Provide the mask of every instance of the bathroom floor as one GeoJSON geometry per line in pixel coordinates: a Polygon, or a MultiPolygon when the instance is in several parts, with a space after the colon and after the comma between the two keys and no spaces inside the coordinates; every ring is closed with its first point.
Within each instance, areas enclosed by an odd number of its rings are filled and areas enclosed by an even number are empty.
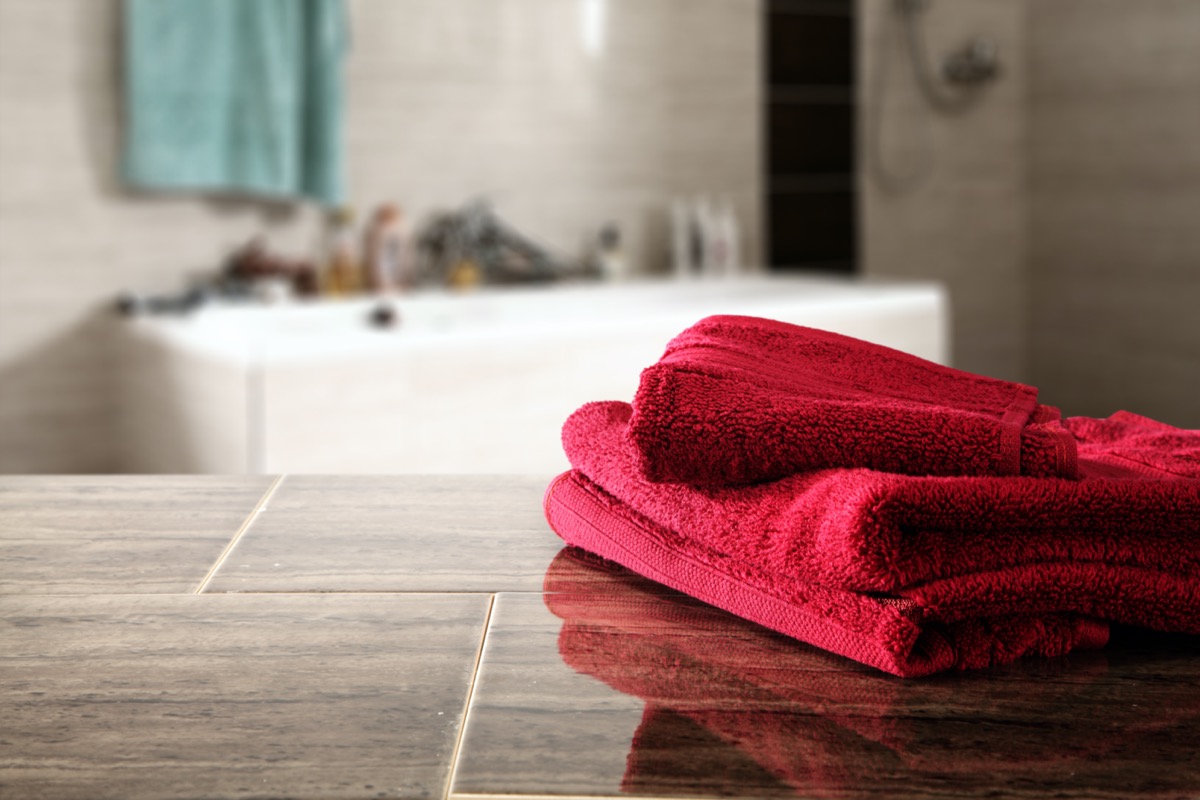
{"type": "Polygon", "coordinates": [[[990,671],[903,682],[792,641],[563,547],[542,519],[540,499],[550,476],[530,477],[8,477],[0,481],[0,796],[15,798],[587,796],[1058,797],[1196,796],[1200,791],[1200,638],[1118,630],[1108,649],[1052,660],[1031,659],[990,671]]]}

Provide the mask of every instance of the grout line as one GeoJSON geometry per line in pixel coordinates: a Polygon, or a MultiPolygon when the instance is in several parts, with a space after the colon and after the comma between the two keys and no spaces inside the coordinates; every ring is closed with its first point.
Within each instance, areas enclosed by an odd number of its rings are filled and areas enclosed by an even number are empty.
{"type": "MultiPolygon", "coordinates": [[[[560,795],[533,793],[516,793],[472,792],[455,795],[462,800],[618,800],[629,797],[628,795],[577,793],[571,793],[567,795],[560,795]]],[[[712,795],[707,796],[697,795],[678,795],[670,794],[671,800],[712,800],[712,795]]]]}
{"type": "MultiPolygon", "coordinates": [[[[469,589],[459,590],[416,589],[378,590],[285,588],[287,589],[240,589],[222,592],[223,594],[240,595],[332,595],[388,597],[403,596],[490,596],[501,591],[506,594],[540,597],[546,593],[529,590],[506,590],[469,589]]],[[[27,594],[26,592],[7,592],[0,589],[0,597],[27,594]]],[[[82,595],[94,594],[94,592],[81,591],[72,593],[57,593],[65,595],[71,594],[82,595]]],[[[664,593],[663,597],[673,597],[664,593]]]]}
{"type": "Polygon", "coordinates": [[[479,672],[490,629],[491,621],[496,600],[496,594],[492,593],[490,597],[484,622],[483,629],[473,668],[457,736],[452,750],[443,798],[449,798],[454,779],[457,769],[461,746],[464,737],[479,672]]]}
{"type": "Polygon", "coordinates": [[[196,589],[194,594],[203,594],[208,586],[237,544],[256,518],[265,508],[270,499],[285,479],[286,475],[281,474],[275,480],[248,515],[196,589]]]}

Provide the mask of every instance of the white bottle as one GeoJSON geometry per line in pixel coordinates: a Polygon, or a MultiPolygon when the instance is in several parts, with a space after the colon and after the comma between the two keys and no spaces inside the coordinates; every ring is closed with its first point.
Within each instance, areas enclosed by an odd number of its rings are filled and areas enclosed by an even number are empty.
{"type": "Polygon", "coordinates": [[[695,202],[693,213],[694,217],[694,228],[698,243],[696,250],[698,254],[698,271],[705,276],[710,277],[720,274],[722,258],[724,254],[717,223],[715,209],[707,197],[700,197],[695,202]]]}
{"type": "Polygon", "coordinates": [[[629,265],[622,250],[620,233],[615,224],[610,223],[604,226],[597,237],[595,259],[600,272],[607,280],[617,282],[628,280],[631,276],[629,265]]]}
{"type": "Polygon", "coordinates": [[[672,242],[671,246],[673,273],[677,279],[686,279],[691,277],[695,274],[694,262],[692,256],[692,226],[691,215],[688,203],[684,199],[676,198],[672,201],[671,210],[672,242]]]}
{"type": "Polygon", "coordinates": [[[733,277],[742,273],[740,230],[737,216],[732,204],[729,200],[724,200],[719,216],[721,235],[724,242],[725,253],[724,274],[728,277],[733,277]]]}
{"type": "Polygon", "coordinates": [[[688,217],[688,249],[692,275],[701,276],[706,274],[709,257],[709,251],[706,201],[702,197],[691,199],[688,217]]]}

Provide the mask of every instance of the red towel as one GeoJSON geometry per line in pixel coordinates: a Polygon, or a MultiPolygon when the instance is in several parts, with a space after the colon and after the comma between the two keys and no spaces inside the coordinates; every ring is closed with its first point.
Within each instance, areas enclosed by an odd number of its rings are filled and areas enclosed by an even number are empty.
{"type": "Polygon", "coordinates": [[[637,451],[628,434],[631,406],[612,402],[585,405],[565,423],[563,441],[574,470],[557,478],[546,494],[546,512],[551,525],[565,540],[704,601],[781,632],[900,676],[1007,662],[1027,652],[1058,653],[1103,641],[1105,625],[1084,619],[1064,628],[1047,616],[1036,622],[1042,628],[995,631],[995,621],[1071,613],[1169,631],[1200,632],[1200,462],[1194,459],[1200,434],[1143,424],[1134,415],[1069,423],[1085,434],[1080,450],[1083,480],[977,477],[917,477],[857,469],[818,470],[755,486],[713,488],[651,483],[640,474],[637,451]],[[1131,460],[1146,436],[1170,436],[1177,449],[1152,463],[1131,460]]]}
{"type": "MultiPolygon", "coordinates": [[[[575,670],[645,702],[645,714],[631,744],[622,790],[647,795],[776,794],[774,788],[813,797],[865,792],[863,775],[870,773],[875,794],[886,795],[924,785],[955,786],[955,794],[972,795],[979,781],[990,787],[1024,781],[1044,787],[1068,784],[1077,795],[1112,793],[1113,755],[1126,762],[1161,767],[1142,771],[1157,781],[1177,772],[1178,778],[1157,791],[1190,789],[1196,775],[1178,767],[1187,760],[1162,743],[1187,732],[1200,714],[1200,697],[1187,682],[1156,681],[1137,705],[1112,702],[1112,681],[1104,652],[1079,653],[1063,659],[995,670],[992,675],[954,675],[932,681],[897,681],[864,669],[838,668],[832,656],[658,587],[617,566],[568,547],[552,563],[545,578],[545,605],[564,621],[557,641],[563,660],[575,670]],[[1022,678],[1018,692],[1013,680],[995,680],[996,675],[1022,678]]],[[[1167,640],[1140,654],[1146,665],[1195,656],[1195,645],[1167,640]]]]}
{"type": "Polygon", "coordinates": [[[639,449],[643,473],[653,481],[721,485],[752,483],[825,467],[864,467],[883,471],[919,475],[1076,476],[1075,446],[1056,409],[1038,404],[1036,388],[957,371],[892,349],[831,333],[753,317],[715,316],[704,319],[672,340],[660,361],[642,372],[630,430],[639,449]]]}

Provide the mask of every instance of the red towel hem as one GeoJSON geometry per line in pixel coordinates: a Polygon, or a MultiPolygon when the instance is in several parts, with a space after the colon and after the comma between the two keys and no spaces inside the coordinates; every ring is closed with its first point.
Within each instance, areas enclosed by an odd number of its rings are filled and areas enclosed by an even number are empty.
{"type": "MultiPolygon", "coordinates": [[[[957,655],[952,645],[934,629],[923,629],[894,609],[880,604],[879,612],[894,617],[894,621],[911,628],[912,648],[908,659],[880,647],[878,643],[838,626],[837,621],[770,595],[656,542],[630,520],[616,517],[572,471],[555,478],[546,493],[544,503],[547,519],[565,541],[615,562],[657,582],[769,628],[897,676],[918,677],[954,668],[957,655]]],[[[820,589],[824,592],[850,595],[838,590],[820,589]]]]}

